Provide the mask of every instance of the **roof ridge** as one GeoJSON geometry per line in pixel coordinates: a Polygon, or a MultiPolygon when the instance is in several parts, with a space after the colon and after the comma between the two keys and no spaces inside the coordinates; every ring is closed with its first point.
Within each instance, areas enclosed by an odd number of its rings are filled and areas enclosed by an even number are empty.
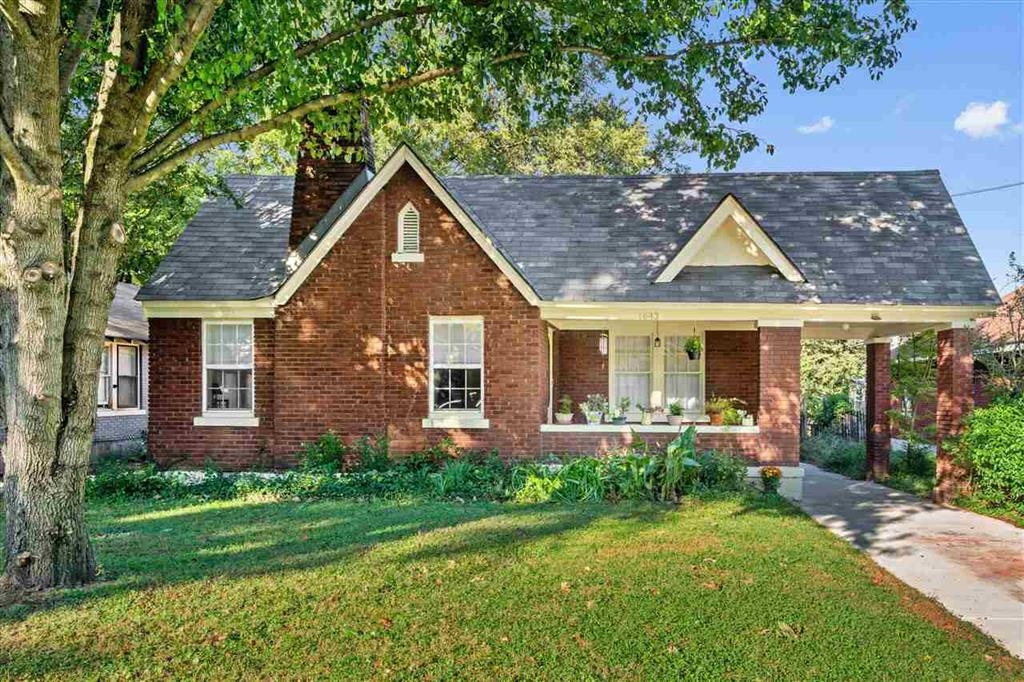
{"type": "Polygon", "coordinates": [[[919,174],[940,174],[939,169],[904,169],[900,170],[847,170],[837,171],[823,170],[801,171],[738,171],[686,173],[615,174],[477,174],[447,175],[439,176],[442,180],[457,179],[523,179],[540,180],[563,179],[646,179],[671,178],[760,176],[773,175],[805,176],[810,175],[873,175],[896,174],[902,175],[919,174]]]}

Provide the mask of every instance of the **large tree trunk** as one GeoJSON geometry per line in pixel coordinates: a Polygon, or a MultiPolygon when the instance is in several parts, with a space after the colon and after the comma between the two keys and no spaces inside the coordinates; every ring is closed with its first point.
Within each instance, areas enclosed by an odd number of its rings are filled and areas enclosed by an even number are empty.
{"type": "Polygon", "coordinates": [[[29,19],[35,43],[26,47],[24,41],[5,41],[0,110],[25,165],[19,174],[13,173],[4,181],[2,204],[3,229],[0,244],[0,352],[4,355],[5,379],[3,387],[7,421],[4,493],[6,529],[5,579],[17,587],[34,588],[80,584],[95,578],[95,566],[84,522],[83,491],[89,452],[57,451],[63,426],[62,392],[63,348],[69,278],[65,268],[60,139],[60,99],[58,79],[59,32],[57,12],[49,10],[29,19]]]}

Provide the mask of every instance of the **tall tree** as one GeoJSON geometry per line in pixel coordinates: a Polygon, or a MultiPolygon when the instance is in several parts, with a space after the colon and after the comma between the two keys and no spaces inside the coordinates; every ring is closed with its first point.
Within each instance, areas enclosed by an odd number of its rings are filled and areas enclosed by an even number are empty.
{"type": "Polygon", "coordinates": [[[203,153],[307,120],[323,132],[351,130],[362,102],[382,118],[443,117],[495,89],[521,109],[529,99],[539,109],[556,111],[578,87],[582,66],[595,61],[621,90],[632,92],[639,115],[665,117],[667,134],[685,138],[712,163],[727,166],[760,142],[743,124],[766,109],[766,87],[748,67],[757,60],[770,59],[786,89],[824,89],[840,81],[851,68],[865,68],[875,79],[898,59],[897,41],[915,25],[902,0],[724,0],[710,3],[699,0],[389,0],[0,0],[0,193],[0,354],[4,359],[4,398],[7,411],[5,577],[10,586],[36,588],[87,583],[96,573],[84,521],[83,491],[93,426],[102,334],[125,241],[124,212],[130,197],[203,153]],[[62,149],[61,127],[78,120],[87,131],[76,149],[62,149]],[[80,175],[69,177],[64,168],[67,155],[79,158],[80,175]],[[74,198],[73,220],[63,220],[68,198],[74,198]]]}

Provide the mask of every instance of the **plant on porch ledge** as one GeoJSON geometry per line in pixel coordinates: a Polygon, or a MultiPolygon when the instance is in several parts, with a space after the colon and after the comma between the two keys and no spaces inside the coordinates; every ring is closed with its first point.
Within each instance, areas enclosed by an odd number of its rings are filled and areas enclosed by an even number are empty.
{"type": "Polygon", "coordinates": [[[584,403],[579,404],[588,424],[595,425],[601,424],[604,415],[608,410],[608,402],[606,398],[603,394],[588,394],[584,403]]]}

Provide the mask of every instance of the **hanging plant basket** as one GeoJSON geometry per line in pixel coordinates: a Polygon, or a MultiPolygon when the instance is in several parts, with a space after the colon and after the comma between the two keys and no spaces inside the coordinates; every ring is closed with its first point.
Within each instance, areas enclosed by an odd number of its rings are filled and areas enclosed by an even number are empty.
{"type": "Polygon", "coordinates": [[[687,338],[685,344],[684,349],[690,361],[694,361],[700,359],[703,345],[700,337],[696,334],[687,338]]]}

